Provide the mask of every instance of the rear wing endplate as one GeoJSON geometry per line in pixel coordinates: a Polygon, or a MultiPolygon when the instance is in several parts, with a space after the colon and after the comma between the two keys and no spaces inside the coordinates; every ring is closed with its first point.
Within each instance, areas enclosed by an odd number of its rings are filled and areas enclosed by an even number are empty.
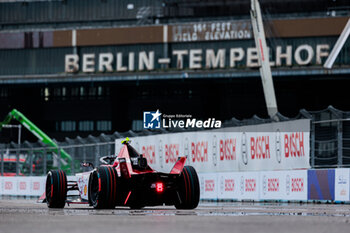
{"type": "Polygon", "coordinates": [[[180,174],[182,171],[186,161],[186,157],[179,157],[177,161],[170,172],[170,174],[180,174]]]}

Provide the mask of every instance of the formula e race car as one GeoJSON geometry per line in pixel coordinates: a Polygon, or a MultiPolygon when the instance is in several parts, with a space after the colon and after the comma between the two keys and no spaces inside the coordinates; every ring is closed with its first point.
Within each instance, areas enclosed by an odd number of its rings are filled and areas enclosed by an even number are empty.
{"type": "Polygon", "coordinates": [[[178,209],[193,209],[197,207],[200,199],[200,190],[198,177],[194,168],[190,166],[184,166],[186,161],[186,157],[179,157],[172,169],[169,173],[158,172],[152,169],[147,163],[147,159],[140,154],[130,145],[130,141],[127,139],[122,142],[124,145],[117,156],[104,156],[100,160],[103,164],[95,169],[91,163],[81,163],[85,167],[92,167],[93,171],[78,174],[69,181],[64,171],[58,170],[48,172],[46,182],[46,191],[45,195],[47,204],[49,208],[63,208],[66,203],[71,204],[88,204],[94,208],[107,209],[114,208],[117,206],[126,206],[132,209],[139,209],[146,206],[169,205],[174,205],[178,209]],[[74,192],[80,194],[75,194],[77,198],[75,200],[70,198],[74,192]]]}

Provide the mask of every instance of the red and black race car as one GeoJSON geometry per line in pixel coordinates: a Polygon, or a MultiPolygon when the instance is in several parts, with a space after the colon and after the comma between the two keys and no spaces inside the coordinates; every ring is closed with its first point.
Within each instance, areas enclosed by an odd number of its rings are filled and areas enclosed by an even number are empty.
{"type": "MultiPolygon", "coordinates": [[[[68,180],[65,172],[61,170],[48,172],[46,183],[46,201],[49,208],[63,208],[66,203],[71,204],[89,204],[95,208],[108,209],[118,206],[127,206],[133,209],[139,209],[146,206],[169,205],[174,205],[178,209],[193,209],[197,207],[200,199],[200,190],[198,177],[194,168],[190,166],[184,166],[186,161],[186,157],[179,157],[172,170],[168,173],[158,172],[154,170],[147,164],[147,160],[132,147],[128,139],[122,142],[124,144],[118,156],[106,156],[99,159],[103,164],[89,172],[77,174],[72,180],[68,180]],[[69,200],[67,193],[75,192],[79,191],[79,197],[77,201],[69,200]]],[[[82,163],[83,166],[89,166],[93,167],[92,163],[82,163]]]]}

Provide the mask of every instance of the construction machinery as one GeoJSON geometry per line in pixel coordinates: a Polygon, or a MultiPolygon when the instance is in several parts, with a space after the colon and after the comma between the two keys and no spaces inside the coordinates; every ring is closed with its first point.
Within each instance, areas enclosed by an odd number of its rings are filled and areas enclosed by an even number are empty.
{"type": "Polygon", "coordinates": [[[60,165],[60,168],[68,174],[72,173],[71,172],[72,157],[64,150],[57,145],[57,143],[41,130],[31,121],[25,116],[22,113],[15,109],[13,109],[13,110],[9,112],[4,121],[0,122],[0,131],[1,131],[4,125],[8,125],[11,121],[13,119],[17,120],[20,123],[34,135],[43,143],[48,146],[48,152],[51,152],[56,159],[60,165]]]}

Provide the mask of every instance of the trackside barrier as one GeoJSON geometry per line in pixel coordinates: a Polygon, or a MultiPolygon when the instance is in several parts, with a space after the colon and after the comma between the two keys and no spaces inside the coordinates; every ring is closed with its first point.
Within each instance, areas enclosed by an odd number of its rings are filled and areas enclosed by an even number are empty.
{"type": "MultiPolygon", "coordinates": [[[[201,200],[220,201],[319,201],[350,202],[350,190],[349,186],[350,176],[350,168],[339,168],[341,169],[301,170],[277,171],[241,172],[225,172],[199,173],[201,200]]],[[[41,196],[45,189],[45,185],[46,177],[0,177],[0,195],[19,196],[41,196]]],[[[88,182],[82,182],[81,195],[87,198],[88,182]]],[[[83,179],[87,181],[88,177],[81,174],[74,177],[68,177],[68,179],[83,179]]]]}
{"type": "Polygon", "coordinates": [[[43,194],[45,190],[45,187],[46,177],[0,177],[0,194],[2,195],[23,196],[39,196],[43,194]]]}
{"type": "Polygon", "coordinates": [[[307,187],[307,180],[308,170],[297,170],[295,171],[278,171],[244,172],[212,173],[200,173],[199,176],[201,191],[201,198],[205,200],[236,200],[240,201],[245,200],[263,201],[265,200],[288,201],[307,201],[307,187]]]}
{"type": "MultiPolygon", "coordinates": [[[[265,124],[236,127],[232,127],[215,130],[161,134],[155,135],[134,137],[130,138],[133,147],[147,158],[151,167],[159,171],[169,172],[179,156],[185,156],[188,158],[186,164],[194,167],[199,173],[222,172],[261,171],[266,170],[270,171],[279,170],[306,169],[310,169],[310,120],[306,119],[265,124]]],[[[121,141],[124,139],[116,139],[115,151],[119,152],[122,146],[121,141]]]]}
{"type": "Polygon", "coordinates": [[[319,169],[280,171],[241,172],[209,173],[200,173],[199,176],[201,191],[201,199],[214,201],[218,200],[239,201],[246,201],[250,200],[259,201],[325,201],[346,202],[350,201],[350,168],[340,168],[338,169],[319,169]]]}
{"type": "MultiPolygon", "coordinates": [[[[0,196],[2,195],[15,196],[41,196],[45,191],[46,177],[42,176],[32,176],[26,177],[18,176],[16,177],[0,177],[0,196]]],[[[73,180],[77,178],[70,176],[66,177],[70,180],[73,180]]]]}
{"type": "Polygon", "coordinates": [[[349,201],[350,199],[350,187],[349,183],[350,179],[350,169],[346,168],[341,168],[339,169],[335,169],[335,187],[334,192],[335,190],[335,194],[334,196],[336,201],[349,201]]]}
{"type": "Polygon", "coordinates": [[[311,200],[335,200],[335,170],[333,169],[324,169],[320,170],[309,170],[308,173],[308,199],[311,200]]]}

